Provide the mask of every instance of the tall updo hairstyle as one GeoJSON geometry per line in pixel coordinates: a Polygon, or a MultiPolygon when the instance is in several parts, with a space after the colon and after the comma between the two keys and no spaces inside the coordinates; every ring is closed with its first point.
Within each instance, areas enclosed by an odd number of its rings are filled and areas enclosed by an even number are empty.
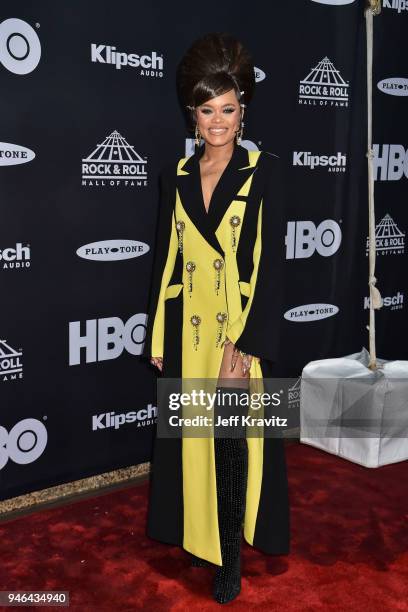
{"type": "Polygon", "coordinates": [[[255,87],[255,79],[254,66],[251,55],[242,43],[227,33],[209,33],[195,41],[185,54],[177,68],[177,86],[180,102],[190,121],[190,127],[194,128],[196,122],[195,115],[195,109],[209,100],[225,93],[233,89],[241,106],[246,107],[252,98],[255,87]]]}

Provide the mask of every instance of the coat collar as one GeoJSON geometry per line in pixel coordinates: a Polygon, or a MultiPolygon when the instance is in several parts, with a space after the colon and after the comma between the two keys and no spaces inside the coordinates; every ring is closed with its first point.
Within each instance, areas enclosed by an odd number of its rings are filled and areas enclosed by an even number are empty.
{"type": "Polygon", "coordinates": [[[240,189],[257,167],[250,166],[248,150],[241,146],[235,144],[232,156],[220,178],[215,188],[211,199],[208,214],[205,209],[201,184],[200,166],[199,161],[204,152],[204,146],[199,149],[183,163],[179,165],[177,179],[177,187],[183,207],[197,228],[216,251],[221,252],[224,257],[224,252],[216,237],[215,233],[228,207],[234,199],[245,199],[237,195],[240,189]]]}

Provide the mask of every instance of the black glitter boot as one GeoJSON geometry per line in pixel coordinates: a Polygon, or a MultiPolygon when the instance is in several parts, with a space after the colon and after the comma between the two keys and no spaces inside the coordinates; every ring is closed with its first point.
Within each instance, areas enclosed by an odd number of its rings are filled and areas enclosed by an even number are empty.
{"type": "MultiPolygon", "coordinates": [[[[218,514],[223,566],[217,566],[213,587],[213,597],[219,603],[226,603],[234,599],[241,592],[241,548],[242,528],[245,512],[248,465],[248,451],[245,433],[245,427],[234,427],[234,431],[229,434],[237,437],[223,438],[214,438],[216,466],[218,514]]],[[[247,414],[248,407],[231,406],[230,412],[234,414],[247,414]]],[[[225,391],[236,391],[239,398],[248,393],[244,388],[224,388],[225,391]]]]}

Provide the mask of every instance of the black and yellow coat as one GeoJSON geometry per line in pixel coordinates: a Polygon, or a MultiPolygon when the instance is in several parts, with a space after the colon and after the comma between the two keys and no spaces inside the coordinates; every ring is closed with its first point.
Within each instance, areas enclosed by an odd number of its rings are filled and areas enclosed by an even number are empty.
{"type": "MultiPolygon", "coordinates": [[[[147,331],[143,355],[164,358],[163,377],[217,380],[223,353],[222,343],[226,335],[241,350],[261,359],[253,359],[250,372],[252,386],[273,373],[273,364],[278,362],[280,324],[283,314],[285,211],[280,159],[266,152],[251,151],[235,144],[233,154],[214,191],[207,214],[202,194],[199,161],[203,148],[190,157],[183,158],[162,172],[159,219],[147,331]]],[[[154,450],[147,532],[152,538],[182,546],[189,552],[222,566],[218,524],[214,445],[212,437],[171,439],[156,437],[154,450]]],[[[283,439],[259,436],[248,437],[249,464],[244,533],[247,542],[270,554],[286,554],[289,550],[289,512],[286,468],[283,439]]]]}

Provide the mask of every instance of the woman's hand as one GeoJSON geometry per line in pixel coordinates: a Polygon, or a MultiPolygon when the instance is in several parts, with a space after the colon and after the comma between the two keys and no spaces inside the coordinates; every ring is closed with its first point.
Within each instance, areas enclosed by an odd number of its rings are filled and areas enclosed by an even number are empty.
{"type": "Polygon", "coordinates": [[[161,371],[162,371],[163,367],[163,358],[161,357],[151,357],[150,360],[151,364],[155,366],[161,371]]]}
{"type": "Polygon", "coordinates": [[[244,377],[250,370],[253,358],[259,361],[259,358],[253,356],[249,354],[241,352],[234,346],[233,354],[231,361],[231,371],[235,370],[236,363],[238,359],[239,355],[241,355],[242,371],[244,377]]]}
{"type": "Polygon", "coordinates": [[[259,362],[259,358],[243,352],[241,351],[226,337],[224,344],[229,345],[227,344],[232,344],[232,349],[230,367],[230,372],[234,371],[238,360],[240,355],[241,357],[242,374],[245,378],[251,367],[252,359],[257,359],[259,362]]]}

